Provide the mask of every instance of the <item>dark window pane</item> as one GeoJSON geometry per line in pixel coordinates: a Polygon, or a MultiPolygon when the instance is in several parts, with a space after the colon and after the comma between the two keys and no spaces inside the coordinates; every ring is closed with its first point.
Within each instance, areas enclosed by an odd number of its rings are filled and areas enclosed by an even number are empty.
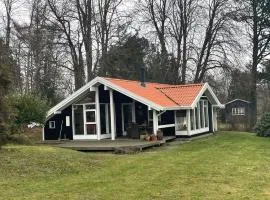
{"type": "Polygon", "coordinates": [[[74,116],[75,130],[75,134],[78,135],[83,135],[84,133],[84,128],[83,124],[84,126],[83,113],[83,106],[81,105],[75,105],[74,108],[74,116]]]}
{"type": "Polygon", "coordinates": [[[86,122],[95,122],[95,112],[93,111],[86,111],[86,122]]]}
{"type": "Polygon", "coordinates": [[[94,103],[95,101],[95,93],[96,92],[92,91],[90,92],[89,92],[83,97],[78,101],[77,100],[76,104],[91,103],[94,103]]]}
{"type": "Polygon", "coordinates": [[[94,124],[86,124],[87,135],[96,135],[96,125],[94,124]]]}
{"type": "Polygon", "coordinates": [[[88,109],[95,109],[95,104],[88,104],[90,105],[85,105],[85,108],[88,109]]]}
{"type": "Polygon", "coordinates": [[[100,120],[101,130],[101,134],[106,134],[106,108],[104,107],[108,106],[104,104],[100,104],[100,120]]]}

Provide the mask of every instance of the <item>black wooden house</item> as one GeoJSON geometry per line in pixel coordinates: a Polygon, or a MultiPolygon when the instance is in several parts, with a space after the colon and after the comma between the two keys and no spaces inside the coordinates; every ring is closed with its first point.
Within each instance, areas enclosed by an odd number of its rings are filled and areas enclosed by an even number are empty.
{"type": "Polygon", "coordinates": [[[250,129],[250,116],[251,106],[251,102],[241,99],[235,99],[225,104],[224,115],[225,113],[225,120],[226,124],[230,126],[231,129],[236,130],[241,130],[250,129]]]}

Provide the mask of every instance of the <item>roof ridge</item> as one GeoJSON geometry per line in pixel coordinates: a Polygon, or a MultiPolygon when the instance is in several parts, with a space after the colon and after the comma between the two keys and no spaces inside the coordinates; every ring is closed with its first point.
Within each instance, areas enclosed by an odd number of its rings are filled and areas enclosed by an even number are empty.
{"type": "Polygon", "coordinates": [[[206,83],[201,83],[197,84],[189,84],[177,85],[173,85],[162,87],[156,87],[156,89],[162,89],[173,88],[186,87],[197,86],[201,86],[205,84],[206,83]]]}
{"type": "MultiPolygon", "coordinates": [[[[131,82],[136,82],[140,83],[140,81],[138,80],[122,79],[120,78],[106,77],[102,77],[100,78],[109,79],[117,80],[131,82]]],[[[168,88],[170,86],[174,86],[174,85],[166,83],[153,82],[145,81],[146,83],[151,84],[156,84],[165,85],[163,86],[168,85],[168,88]]]]}

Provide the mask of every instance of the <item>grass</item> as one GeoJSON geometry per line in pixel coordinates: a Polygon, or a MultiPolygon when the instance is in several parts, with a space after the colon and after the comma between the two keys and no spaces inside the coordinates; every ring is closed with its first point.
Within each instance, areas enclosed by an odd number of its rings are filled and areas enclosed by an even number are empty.
{"type": "Polygon", "coordinates": [[[133,155],[119,155],[100,153],[86,153],[45,146],[16,146],[12,145],[4,147],[0,152],[0,199],[270,199],[270,138],[261,138],[249,133],[224,132],[210,137],[181,144],[176,143],[162,148],[133,155]]]}

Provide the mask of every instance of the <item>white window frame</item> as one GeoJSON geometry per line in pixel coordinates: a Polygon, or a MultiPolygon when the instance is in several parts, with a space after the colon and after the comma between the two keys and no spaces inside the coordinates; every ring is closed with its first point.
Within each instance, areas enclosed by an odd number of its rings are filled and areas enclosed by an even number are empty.
{"type": "Polygon", "coordinates": [[[55,121],[49,121],[49,129],[55,129],[55,121]],[[52,124],[53,124],[53,125],[52,126],[52,124]]]}
{"type": "Polygon", "coordinates": [[[97,121],[96,108],[96,104],[94,103],[86,103],[82,104],[73,104],[72,109],[72,116],[73,122],[72,120],[73,132],[73,138],[76,139],[97,139],[97,134],[93,135],[88,135],[86,129],[86,125],[89,124],[95,124],[97,130],[97,121]],[[79,105],[83,106],[83,113],[84,133],[83,135],[76,135],[75,125],[74,112],[74,106],[76,106],[79,105]],[[90,111],[95,113],[95,122],[86,122],[86,112],[88,112],[90,111]],[[95,105],[95,109],[86,109],[87,104],[88,105],[95,105]]]}
{"type": "Polygon", "coordinates": [[[94,134],[92,135],[97,136],[97,116],[96,107],[95,103],[86,103],[88,104],[83,104],[84,114],[84,135],[88,135],[87,132],[86,125],[92,124],[95,125],[96,129],[96,134],[94,134]],[[94,112],[95,120],[96,121],[87,122],[87,120],[86,113],[89,112],[94,112]],[[95,105],[95,109],[87,109],[86,106],[89,105],[95,105]]]}
{"type": "Polygon", "coordinates": [[[235,107],[233,108],[232,109],[232,115],[235,116],[240,116],[238,115],[244,116],[245,114],[245,108],[243,107],[236,107],[238,108],[235,107]]]}

